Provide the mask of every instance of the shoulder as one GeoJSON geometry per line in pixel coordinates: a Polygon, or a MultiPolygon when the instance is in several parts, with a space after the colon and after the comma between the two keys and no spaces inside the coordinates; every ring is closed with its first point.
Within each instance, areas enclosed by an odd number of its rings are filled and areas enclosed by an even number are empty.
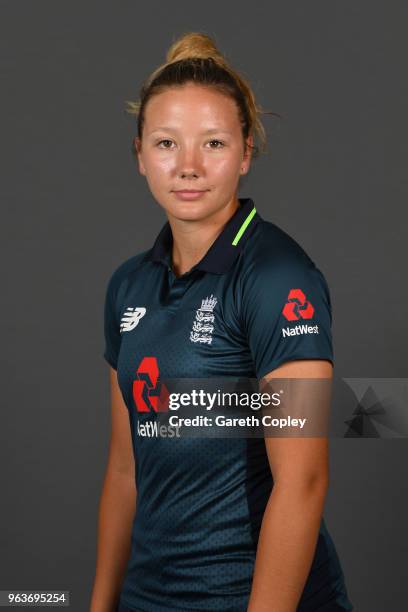
{"type": "Polygon", "coordinates": [[[290,270],[294,268],[309,268],[315,265],[310,257],[299,243],[279,226],[269,221],[261,219],[257,224],[252,235],[245,248],[245,263],[251,272],[264,273],[270,274],[277,273],[282,273],[286,270],[290,270]]]}
{"type": "Polygon", "coordinates": [[[142,266],[145,257],[149,250],[145,250],[130,257],[119,264],[111,271],[108,282],[107,291],[115,295],[124,284],[128,285],[133,280],[134,276],[142,266]]]}
{"type": "Polygon", "coordinates": [[[254,304],[266,300],[280,310],[285,302],[290,299],[289,295],[302,299],[302,293],[311,300],[322,301],[331,309],[329,289],[325,276],[301,245],[285,231],[274,223],[262,219],[257,224],[242,253],[241,282],[242,298],[254,304]]]}

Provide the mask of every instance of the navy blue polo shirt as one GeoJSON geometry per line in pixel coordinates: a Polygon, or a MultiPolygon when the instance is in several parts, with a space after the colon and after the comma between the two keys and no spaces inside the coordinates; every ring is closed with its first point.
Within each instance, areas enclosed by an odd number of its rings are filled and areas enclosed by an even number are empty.
{"type": "MultiPolygon", "coordinates": [[[[140,419],[147,416],[136,410],[134,388],[136,373],[146,357],[154,358],[161,378],[262,377],[287,361],[301,359],[324,359],[333,362],[330,295],[324,276],[297,242],[276,225],[261,218],[251,198],[240,198],[238,208],[200,261],[187,272],[176,278],[172,270],[172,232],[168,221],[164,224],[151,249],[132,256],[114,271],[108,283],[104,308],[105,359],[117,372],[118,382],[128,411],[136,466],[137,505],[133,525],[131,552],[119,602],[126,609],[148,612],[208,610],[246,612],[250,593],[259,531],[273,481],[263,438],[176,438],[140,435],[140,419]]],[[[347,594],[342,570],[333,541],[322,518],[315,555],[298,609],[304,611],[352,610],[347,594]]]]}

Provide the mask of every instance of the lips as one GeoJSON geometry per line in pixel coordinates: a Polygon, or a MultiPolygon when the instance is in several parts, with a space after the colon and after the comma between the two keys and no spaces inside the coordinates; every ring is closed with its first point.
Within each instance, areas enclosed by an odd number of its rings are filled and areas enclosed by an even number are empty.
{"type": "Polygon", "coordinates": [[[195,201],[200,199],[204,197],[204,194],[209,190],[175,190],[174,192],[173,190],[174,197],[182,201],[195,201]]]}

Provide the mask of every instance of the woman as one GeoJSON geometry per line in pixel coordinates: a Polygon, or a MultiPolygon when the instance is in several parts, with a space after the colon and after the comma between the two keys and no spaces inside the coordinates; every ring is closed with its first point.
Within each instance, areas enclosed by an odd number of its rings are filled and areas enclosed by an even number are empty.
{"type": "Polygon", "coordinates": [[[134,143],[140,172],[146,177],[152,194],[165,211],[168,219],[151,248],[126,260],[114,271],[108,284],[105,306],[105,358],[109,364],[112,401],[112,432],[108,463],[100,505],[97,563],[90,612],[210,610],[249,612],[333,611],[352,610],[336,551],[322,517],[328,477],[327,438],[231,439],[148,437],[146,423],[157,415],[151,409],[157,378],[249,377],[266,380],[273,378],[332,378],[332,362],[330,295],[323,275],[297,243],[274,224],[261,218],[251,198],[237,198],[239,178],[249,171],[256,133],[263,142],[264,134],[251,88],[226,62],[209,37],[195,32],[184,35],[170,47],[166,63],[158,68],[142,88],[140,104],[130,102],[130,112],[138,113],[138,135],[134,143]],[[294,330],[301,316],[309,319],[305,334],[294,330]],[[296,313],[289,292],[297,292],[296,313]]]}

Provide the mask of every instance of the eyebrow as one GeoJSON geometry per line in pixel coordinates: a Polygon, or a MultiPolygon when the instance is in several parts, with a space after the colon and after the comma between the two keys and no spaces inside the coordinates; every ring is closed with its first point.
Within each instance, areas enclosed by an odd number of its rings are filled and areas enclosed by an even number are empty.
{"type": "MultiPolygon", "coordinates": [[[[222,133],[231,134],[231,132],[222,128],[211,128],[207,130],[202,133],[207,135],[213,133],[222,133]]],[[[153,133],[157,131],[171,131],[175,132],[178,130],[175,128],[173,128],[169,126],[161,126],[157,128],[156,128],[149,133],[153,133]]]]}

